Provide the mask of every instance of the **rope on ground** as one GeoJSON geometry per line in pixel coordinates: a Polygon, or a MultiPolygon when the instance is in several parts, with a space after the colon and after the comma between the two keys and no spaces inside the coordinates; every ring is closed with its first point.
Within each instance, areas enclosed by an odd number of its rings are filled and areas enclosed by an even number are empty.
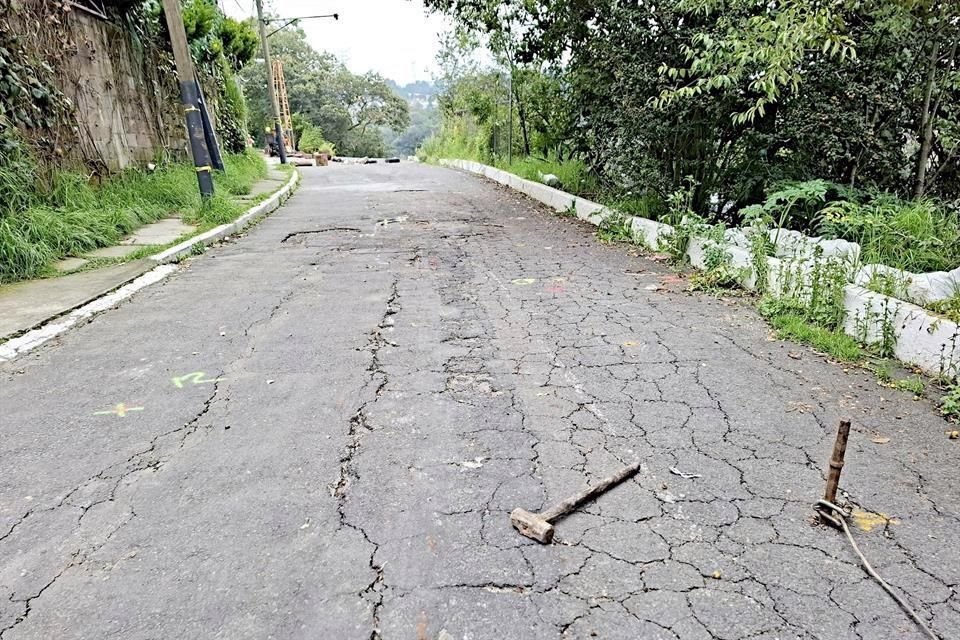
{"type": "Polygon", "coordinates": [[[865,571],[880,584],[880,585],[899,605],[913,620],[931,640],[941,640],[927,625],[902,597],[898,595],[893,589],[875,570],[861,551],[854,538],[846,521],[847,513],[840,507],[826,500],[818,500],[817,506],[833,511],[838,517],[828,516],[828,520],[833,523],[838,523],[842,528],[851,546],[860,560],[865,571]]]}

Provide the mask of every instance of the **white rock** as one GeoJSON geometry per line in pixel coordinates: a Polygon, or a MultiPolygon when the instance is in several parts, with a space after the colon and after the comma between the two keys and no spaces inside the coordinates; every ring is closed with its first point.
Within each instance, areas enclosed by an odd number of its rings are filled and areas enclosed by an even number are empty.
{"type": "Polygon", "coordinates": [[[561,183],[560,179],[556,175],[552,174],[543,174],[541,177],[541,182],[549,186],[554,187],[560,187],[561,183]]]}
{"type": "Polygon", "coordinates": [[[889,278],[892,282],[901,282],[905,284],[911,279],[914,274],[880,264],[867,264],[858,270],[854,279],[854,283],[866,289],[872,280],[877,277],[889,278]]]}
{"type": "Polygon", "coordinates": [[[776,253],[777,257],[794,258],[809,258],[813,256],[817,248],[821,249],[823,257],[828,258],[834,257],[846,260],[851,263],[856,263],[859,259],[861,249],[859,244],[840,239],[825,239],[818,237],[809,237],[797,231],[782,229],[771,229],[769,233],[771,242],[776,242],[776,253]]]}
{"type": "Polygon", "coordinates": [[[739,247],[749,249],[751,245],[749,236],[747,234],[743,229],[727,229],[724,234],[724,238],[727,243],[739,247]]]}
{"type": "Polygon", "coordinates": [[[913,275],[912,280],[907,288],[907,294],[910,300],[920,304],[926,304],[947,299],[960,292],[960,268],[951,272],[935,272],[913,275]]]}
{"type": "Polygon", "coordinates": [[[860,256],[861,248],[859,244],[840,239],[827,240],[818,238],[814,241],[823,249],[823,255],[826,257],[836,257],[844,259],[852,263],[858,262],[860,256]]]}
{"type": "Polygon", "coordinates": [[[808,255],[812,250],[805,236],[800,232],[787,229],[771,229],[769,232],[770,241],[776,245],[775,254],[779,257],[800,257],[808,255]]]}

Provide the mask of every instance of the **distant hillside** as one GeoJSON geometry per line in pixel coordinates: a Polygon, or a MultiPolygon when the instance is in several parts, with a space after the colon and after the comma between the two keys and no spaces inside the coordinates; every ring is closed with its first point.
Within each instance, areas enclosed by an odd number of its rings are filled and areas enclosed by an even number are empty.
{"type": "Polygon", "coordinates": [[[393,153],[400,155],[411,155],[423,141],[437,131],[440,122],[438,109],[437,98],[439,91],[434,83],[427,81],[419,81],[402,85],[391,80],[387,80],[388,85],[401,97],[410,104],[410,125],[405,131],[383,132],[393,153]]]}
{"type": "Polygon", "coordinates": [[[394,81],[388,79],[387,83],[396,93],[408,101],[411,105],[416,104],[424,108],[428,108],[436,105],[436,98],[439,91],[435,84],[429,81],[421,80],[403,85],[400,85],[394,81]]]}

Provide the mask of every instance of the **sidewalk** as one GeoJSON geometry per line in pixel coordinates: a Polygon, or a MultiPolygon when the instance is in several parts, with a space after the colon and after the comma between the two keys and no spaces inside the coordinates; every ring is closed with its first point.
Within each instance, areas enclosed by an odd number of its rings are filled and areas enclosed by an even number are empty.
{"type": "MultiPolygon", "coordinates": [[[[0,343],[85,304],[127,283],[158,265],[159,261],[150,257],[167,247],[189,239],[199,233],[198,228],[172,216],[144,226],[120,241],[117,245],[101,248],[79,257],[69,257],[57,263],[54,267],[65,275],[26,281],[0,287],[0,343]]],[[[234,199],[251,207],[278,191],[290,180],[289,175],[271,166],[267,177],[253,185],[250,193],[234,199]]]]}

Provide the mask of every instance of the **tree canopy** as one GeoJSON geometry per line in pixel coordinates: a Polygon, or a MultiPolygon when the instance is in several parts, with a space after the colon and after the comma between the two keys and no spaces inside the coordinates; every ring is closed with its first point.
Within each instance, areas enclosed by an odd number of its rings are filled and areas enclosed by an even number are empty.
{"type": "MultiPolygon", "coordinates": [[[[325,139],[334,144],[341,155],[382,156],[388,151],[380,129],[404,130],[409,124],[409,109],[406,101],[396,94],[385,79],[375,73],[357,74],[350,71],[333,55],[316,51],[307,41],[305,32],[297,27],[289,27],[270,36],[271,57],[283,61],[283,69],[291,112],[301,116],[295,119],[295,133],[298,138],[306,125],[318,128],[325,139]]],[[[259,139],[272,120],[272,111],[267,92],[266,72],[262,63],[248,65],[240,75],[248,99],[250,129],[259,139]]]]}
{"type": "Polygon", "coordinates": [[[442,56],[445,91],[441,98],[446,132],[459,131],[483,154],[504,155],[494,144],[493,130],[514,123],[512,153],[580,157],[601,181],[619,190],[644,190],[664,200],[677,188],[692,186],[696,208],[725,216],[761,199],[767,188],[786,181],[820,178],[848,187],[884,190],[906,197],[930,195],[949,200],[960,198],[960,65],[960,4],[946,0],[777,0],[635,0],[425,0],[428,7],[453,17],[458,30],[442,56]],[[471,65],[470,48],[479,42],[490,50],[497,63],[481,71],[471,65]],[[496,95],[511,86],[512,105],[496,95]]]}

